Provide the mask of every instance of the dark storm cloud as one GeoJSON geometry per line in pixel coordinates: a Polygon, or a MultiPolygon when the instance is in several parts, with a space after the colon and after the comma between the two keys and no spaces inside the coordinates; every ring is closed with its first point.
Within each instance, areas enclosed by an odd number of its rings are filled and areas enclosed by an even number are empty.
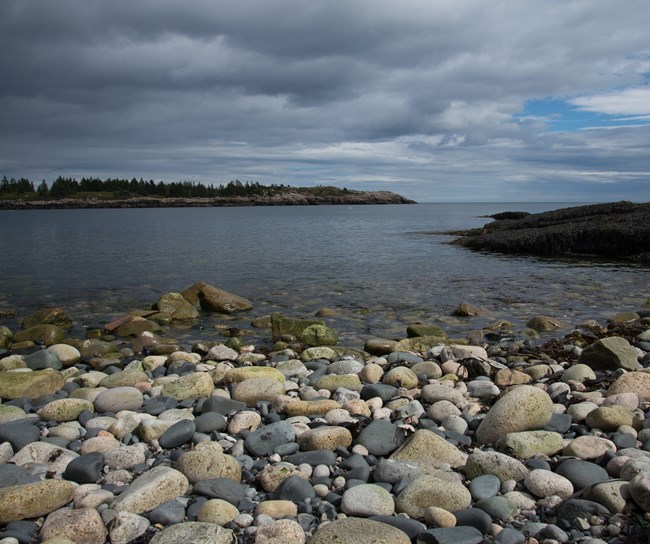
{"type": "Polygon", "coordinates": [[[0,68],[4,77],[0,92],[0,174],[51,178],[59,174],[226,181],[235,178],[298,184],[332,183],[363,188],[389,188],[422,199],[577,198],[582,187],[590,196],[642,190],[648,142],[646,126],[564,133],[550,132],[545,121],[518,118],[527,101],[553,97],[570,101],[591,114],[614,112],[641,115],[650,55],[646,34],[650,16],[643,0],[629,0],[624,8],[606,0],[584,1],[459,0],[355,1],[244,0],[236,3],[206,0],[183,3],[167,0],[60,0],[56,2],[5,0],[0,3],[0,68]]]}

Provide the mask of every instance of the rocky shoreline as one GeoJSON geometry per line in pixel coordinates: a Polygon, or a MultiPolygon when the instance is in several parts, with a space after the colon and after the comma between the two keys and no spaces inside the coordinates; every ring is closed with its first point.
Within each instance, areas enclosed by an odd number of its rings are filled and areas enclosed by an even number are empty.
{"type": "Polygon", "coordinates": [[[476,250],[549,257],[597,257],[621,259],[645,263],[650,263],[650,203],[615,202],[615,203],[581,206],[534,214],[503,213],[493,218],[497,219],[480,229],[451,233],[462,236],[452,242],[476,250]]]}
{"type": "Polygon", "coordinates": [[[280,194],[204,198],[185,198],[135,197],[124,199],[72,198],[64,198],[53,200],[0,200],[0,210],[43,209],[130,208],[209,207],[266,206],[334,205],[402,204],[415,204],[415,202],[396,193],[385,191],[348,191],[344,194],[335,195],[299,192],[289,190],[280,194]]]}
{"type": "MultiPolygon", "coordinates": [[[[312,319],[299,319],[280,314],[255,315],[252,302],[202,282],[177,293],[168,293],[146,309],[132,312],[81,335],[70,336],[73,324],[63,308],[44,309],[23,318],[20,329],[0,325],[0,544],[43,542],[51,544],[151,543],[338,544],[478,543],[523,544],[648,542],[650,529],[650,300],[635,313],[612,314],[609,323],[586,322],[567,329],[551,317],[531,316],[528,326],[539,331],[555,331],[541,347],[510,334],[507,321],[469,334],[466,339],[449,339],[442,328],[427,323],[412,323],[401,338],[367,338],[363,347],[338,346],[337,332],[327,324],[331,313],[324,308],[312,319]],[[213,316],[250,315],[252,327],[267,333],[269,344],[253,346],[234,328],[225,342],[200,341],[188,346],[169,337],[173,323],[198,322],[208,313],[213,316]]],[[[471,322],[478,309],[464,303],[454,312],[471,322]]]]}

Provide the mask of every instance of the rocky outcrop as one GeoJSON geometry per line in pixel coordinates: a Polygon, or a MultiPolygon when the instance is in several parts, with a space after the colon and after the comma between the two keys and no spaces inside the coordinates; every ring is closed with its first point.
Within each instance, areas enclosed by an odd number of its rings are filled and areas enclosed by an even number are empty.
{"type": "Polygon", "coordinates": [[[622,202],[574,207],[525,216],[517,219],[500,219],[486,225],[482,228],[458,233],[462,236],[452,242],[476,250],[543,256],[591,256],[631,260],[639,262],[650,262],[650,203],[622,202]]]}
{"type": "Polygon", "coordinates": [[[174,207],[225,207],[248,206],[284,206],[307,205],[349,205],[372,204],[415,204],[415,202],[395,193],[387,191],[348,191],[342,194],[320,194],[316,192],[289,190],[280,194],[204,198],[182,198],[138,197],[110,200],[94,198],[66,198],[54,200],[0,200],[0,209],[61,209],[94,208],[151,208],[174,207]]]}

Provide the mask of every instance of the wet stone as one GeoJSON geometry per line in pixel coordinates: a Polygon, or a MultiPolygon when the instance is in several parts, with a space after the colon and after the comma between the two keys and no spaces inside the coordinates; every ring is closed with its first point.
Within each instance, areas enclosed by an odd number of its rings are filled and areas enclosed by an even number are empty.
{"type": "Polygon", "coordinates": [[[386,419],[380,419],[372,422],[361,432],[357,438],[357,443],[365,446],[370,454],[378,456],[384,456],[389,455],[402,445],[405,439],[404,432],[398,427],[386,419]]]}
{"type": "Polygon", "coordinates": [[[567,459],[558,466],[554,472],[568,479],[572,484],[575,490],[578,491],[596,483],[604,482],[609,480],[609,476],[606,470],[598,464],[578,459],[567,459]]]}
{"type": "Polygon", "coordinates": [[[491,474],[484,474],[472,479],[469,485],[469,489],[473,499],[477,501],[483,499],[494,497],[499,493],[501,486],[501,482],[498,477],[491,474]]]}
{"type": "Polygon", "coordinates": [[[484,540],[483,534],[473,527],[464,527],[442,528],[430,529],[420,534],[417,539],[417,544],[481,544],[484,540]]]}
{"type": "Polygon", "coordinates": [[[196,431],[196,426],[193,420],[184,419],[175,423],[165,431],[163,433],[158,439],[159,445],[163,448],[176,448],[188,442],[193,436],[196,431]]]}
{"type": "Polygon", "coordinates": [[[212,478],[214,479],[201,480],[194,485],[193,491],[213,499],[223,499],[236,506],[244,497],[247,487],[229,478],[212,478]]]}

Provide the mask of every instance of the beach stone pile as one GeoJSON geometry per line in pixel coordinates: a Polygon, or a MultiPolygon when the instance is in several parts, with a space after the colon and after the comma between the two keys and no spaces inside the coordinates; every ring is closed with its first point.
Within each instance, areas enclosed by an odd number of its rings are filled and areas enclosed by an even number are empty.
{"type": "Polygon", "coordinates": [[[482,340],[476,345],[448,338],[440,327],[418,325],[403,339],[367,339],[364,348],[336,346],[336,334],[322,318],[303,320],[280,315],[254,316],[269,332],[269,345],[205,341],[186,347],[164,336],[165,324],[176,319],[197,319],[199,306],[205,311],[249,311],[250,302],[199,283],[192,289],[163,296],[150,310],[132,313],[78,339],[69,335],[71,324],[60,308],[27,317],[20,331],[0,326],[0,544],[43,542],[61,544],[196,543],[313,544],[478,543],[525,544],[645,542],[650,522],[650,308],[642,308],[627,320],[580,328],[539,348],[524,339],[482,340]]]}

